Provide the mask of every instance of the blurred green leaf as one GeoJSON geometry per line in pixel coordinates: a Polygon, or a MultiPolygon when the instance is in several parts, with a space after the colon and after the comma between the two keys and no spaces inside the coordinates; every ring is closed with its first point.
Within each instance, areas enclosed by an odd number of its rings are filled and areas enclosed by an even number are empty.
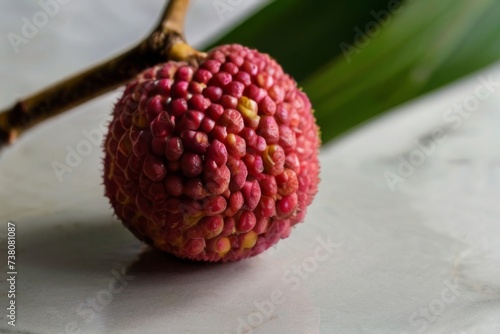
{"type": "Polygon", "coordinates": [[[351,64],[344,58],[338,58],[328,65],[320,72],[308,78],[302,84],[317,111],[316,116],[321,127],[324,142],[370,118],[404,102],[457,79],[497,60],[500,54],[500,2],[493,0],[480,0],[475,2],[446,0],[438,2],[430,0],[422,0],[405,4],[401,9],[401,13],[393,16],[392,21],[357,54],[353,54],[351,64]]]}
{"type": "Polygon", "coordinates": [[[297,79],[309,96],[316,111],[316,116],[321,127],[324,142],[391,108],[455,80],[495,61],[500,57],[500,2],[496,0],[437,0],[405,1],[384,24],[383,28],[361,38],[359,31],[365,32],[367,24],[375,21],[373,14],[385,9],[391,1],[372,1],[358,0],[347,2],[322,0],[309,2],[303,1],[279,0],[274,2],[214,44],[237,42],[254,47],[273,56],[297,79]],[[346,44],[356,47],[347,52],[346,44]],[[341,45],[348,56],[344,56],[341,45]],[[359,44],[354,42],[357,36],[359,44]]]}

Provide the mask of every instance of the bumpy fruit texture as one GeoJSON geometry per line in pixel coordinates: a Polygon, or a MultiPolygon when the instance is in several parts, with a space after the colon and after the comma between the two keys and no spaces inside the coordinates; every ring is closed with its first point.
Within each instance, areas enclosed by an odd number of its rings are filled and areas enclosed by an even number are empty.
{"type": "Polygon", "coordinates": [[[116,214],[138,238],[157,248],[182,258],[205,261],[233,261],[259,254],[290,234],[291,227],[303,220],[307,208],[317,191],[319,168],[318,160],[319,138],[318,131],[308,98],[275,61],[266,55],[239,45],[225,45],[212,50],[198,68],[179,62],[170,62],[148,69],[127,86],[123,95],[116,104],[105,143],[104,182],[106,193],[116,214]]]}

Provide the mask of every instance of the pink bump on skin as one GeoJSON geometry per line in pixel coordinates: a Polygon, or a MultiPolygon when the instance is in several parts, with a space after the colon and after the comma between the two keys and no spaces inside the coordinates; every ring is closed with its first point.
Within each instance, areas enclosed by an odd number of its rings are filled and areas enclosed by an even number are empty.
{"type": "Polygon", "coordinates": [[[155,181],[160,181],[166,176],[167,172],[167,171],[164,164],[162,160],[158,158],[151,155],[149,155],[144,161],[143,172],[150,180],[155,181]]]}

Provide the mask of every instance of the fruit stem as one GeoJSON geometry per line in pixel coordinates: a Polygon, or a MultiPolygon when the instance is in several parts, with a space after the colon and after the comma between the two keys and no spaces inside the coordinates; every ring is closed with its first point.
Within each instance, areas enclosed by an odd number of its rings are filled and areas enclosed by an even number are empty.
{"type": "Polygon", "coordinates": [[[156,30],[161,30],[166,34],[169,32],[175,32],[181,36],[183,36],[184,32],[184,23],[186,15],[189,5],[189,0],[183,1],[170,1],[164,13],[159,25],[156,30]]]}
{"type": "Polygon", "coordinates": [[[116,88],[130,80],[145,69],[159,63],[171,60],[196,61],[204,57],[204,54],[195,50],[186,43],[184,37],[184,22],[190,0],[170,0],[166,7],[158,25],[149,36],[132,49],[88,70],[60,82],[20,101],[10,108],[0,112],[0,147],[13,143],[18,136],[35,125],[116,88]]]}

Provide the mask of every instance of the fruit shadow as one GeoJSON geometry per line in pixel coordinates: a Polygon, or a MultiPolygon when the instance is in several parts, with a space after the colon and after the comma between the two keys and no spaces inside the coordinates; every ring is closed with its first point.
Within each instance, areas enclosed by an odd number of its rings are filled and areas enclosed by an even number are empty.
{"type": "Polygon", "coordinates": [[[93,217],[74,223],[61,219],[56,219],[58,223],[40,221],[36,224],[24,225],[18,222],[18,233],[19,267],[22,272],[21,289],[36,288],[37,294],[30,296],[58,308],[68,305],[69,310],[67,316],[64,309],[59,311],[67,320],[75,320],[85,328],[99,323],[107,328],[115,329],[124,326],[123,331],[130,325],[164,318],[154,312],[159,312],[164,316],[186,308],[213,293],[216,288],[222,289],[225,284],[236,284],[254,267],[252,260],[226,264],[193,262],[179,259],[165,253],[154,250],[139,241],[119,222],[109,217],[93,217]],[[80,303],[85,303],[89,298],[98,299],[104,298],[95,310],[93,320],[87,323],[87,317],[74,312],[80,303]],[[141,312],[137,312],[138,305],[142,309],[157,310],[147,316],[141,312]],[[47,298],[47,295],[58,296],[63,299],[47,298]]]}
{"type": "Polygon", "coordinates": [[[18,226],[18,251],[23,267],[33,271],[42,271],[56,275],[63,273],[68,273],[74,275],[97,275],[102,274],[109,275],[111,270],[133,272],[138,275],[144,274],[160,276],[210,270],[221,265],[216,263],[206,263],[180,259],[166,253],[155,250],[138,240],[118,221],[109,217],[102,217],[91,221],[65,222],[58,224],[46,224],[42,222],[34,227],[18,226]]]}
{"type": "Polygon", "coordinates": [[[134,238],[121,224],[110,217],[100,217],[84,218],[83,220],[69,219],[53,216],[53,221],[21,222],[17,224],[18,235],[17,240],[18,245],[19,265],[29,273],[37,273],[42,272],[47,275],[56,277],[61,274],[75,277],[82,276],[97,276],[107,274],[112,268],[125,265],[136,260],[144,247],[141,243],[134,238]]]}
{"type": "MultiPolygon", "coordinates": [[[[208,317],[220,317],[220,309],[230,313],[234,305],[227,301],[227,296],[233,291],[235,295],[252,281],[247,277],[252,276],[259,270],[254,258],[238,262],[220,263],[205,263],[182,260],[156,250],[148,248],[142,253],[137,261],[127,268],[125,284],[122,290],[114,295],[111,303],[103,309],[102,320],[107,331],[118,331],[134,333],[142,333],[144,328],[167,328],[173,322],[179,322],[196,327],[198,323],[191,323],[187,317],[198,312],[201,318],[208,317]]],[[[203,331],[203,327],[198,330],[203,331]]]]}

